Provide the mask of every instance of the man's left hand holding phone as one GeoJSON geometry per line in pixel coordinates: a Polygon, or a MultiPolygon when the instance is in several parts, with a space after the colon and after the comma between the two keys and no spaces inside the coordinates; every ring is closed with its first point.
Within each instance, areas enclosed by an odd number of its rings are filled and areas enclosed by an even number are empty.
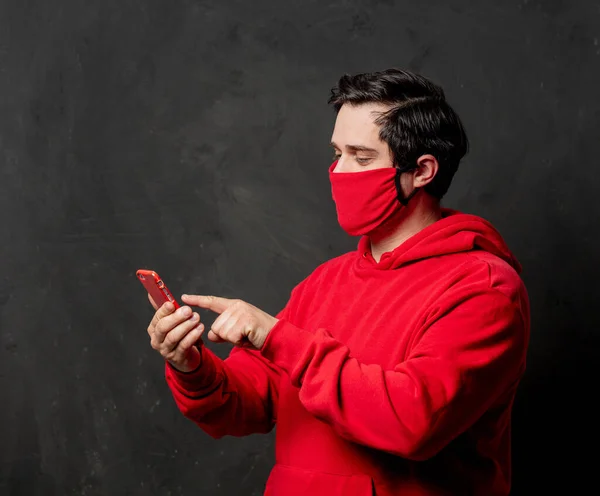
{"type": "Polygon", "coordinates": [[[147,329],[151,339],[151,346],[176,369],[185,373],[194,371],[200,366],[201,356],[198,346],[205,326],[200,322],[199,314],[192,311],[189,306],[180,306],[157,273],[150,270],[140,269],[135,273],[148,293],[148,298],[151,304],[156,311],[147,329]]]}

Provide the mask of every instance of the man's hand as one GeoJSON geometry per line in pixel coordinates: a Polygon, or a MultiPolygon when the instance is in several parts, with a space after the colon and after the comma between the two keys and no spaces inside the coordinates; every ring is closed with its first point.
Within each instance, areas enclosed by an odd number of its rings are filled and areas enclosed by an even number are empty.
{"type": "Polygon", "coordinates": [[[269,333],[279,320],[254,306],[241,300],[224,298],[212,296],[188,295],[182,295],[182,301],[187,304],[211,310],[219,315],[214,322],[207,336],[210,341],[217,342],[229,342],[237,346],[261,349],[269,333]]]}
{"type": "Polygon", "coordinates": [[[152,348],[159,352],[173,367],[182,372],[189,372],[195,370],[200,364],[201,357],[199,349],[195,346],[204,331],[204,326],[200,321],[199,314],[192,311],[189,306],[183,306],[175,311],[174,304],[167,302],[159,308],[148,294],[151,305],[157,310],[147,330],[150,336],[152,348]]]}

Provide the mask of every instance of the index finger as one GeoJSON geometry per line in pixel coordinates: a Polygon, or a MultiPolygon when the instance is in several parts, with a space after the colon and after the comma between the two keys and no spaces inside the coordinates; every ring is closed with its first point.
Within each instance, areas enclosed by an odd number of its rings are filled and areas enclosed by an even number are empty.
{"type": "Polygon", "coordinates": [[[157,309],[156,313],[155,313],[151,322],[151,325],[154,326],[158,323],[158,321],[167,316],[173,313],[175,309],[174,305],[170,302],[165,302],[161,307],[157,309]]]}
{"type": "Polygon", "coordinates": [[[150,294],[148,293],[147,295],[149,300],[151,304],[155,310],[158,310],[158,306],[155,302],[150,294]]]}
{"type": "Polygon", "coordinates": [[[221,314],[234,303],[235,300],[215,296],[195,295],[184,294],[182,297],[182,301],[187,304],[210,310],[216,313],[221,314]]]}

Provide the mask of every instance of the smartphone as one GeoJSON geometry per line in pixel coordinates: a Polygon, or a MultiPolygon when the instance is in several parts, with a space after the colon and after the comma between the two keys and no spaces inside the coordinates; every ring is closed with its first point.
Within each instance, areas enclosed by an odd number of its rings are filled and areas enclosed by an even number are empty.
{"type": "Polygon", "coordinates": [[[180,307],[180,306],[160,277],[155,271],[143,269],[138,269],[136,274],[141,283],[157,305],[161,307],[164,303],[169,302],[173,303],[176,309],[180,307]]]}

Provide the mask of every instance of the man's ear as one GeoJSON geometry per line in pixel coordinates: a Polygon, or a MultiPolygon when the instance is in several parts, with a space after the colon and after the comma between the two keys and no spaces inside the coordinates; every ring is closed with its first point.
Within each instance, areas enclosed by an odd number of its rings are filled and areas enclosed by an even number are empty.
{"type": "Polygon", "coordinates": [[[433,155],[426,154],[419,157],[417,161],[418,168],[413,172],[413,187],[418,188],[422,187],[430,183],[434,178],[438,172],[439,168],[439,164],[437,160],[433,155]]]}

